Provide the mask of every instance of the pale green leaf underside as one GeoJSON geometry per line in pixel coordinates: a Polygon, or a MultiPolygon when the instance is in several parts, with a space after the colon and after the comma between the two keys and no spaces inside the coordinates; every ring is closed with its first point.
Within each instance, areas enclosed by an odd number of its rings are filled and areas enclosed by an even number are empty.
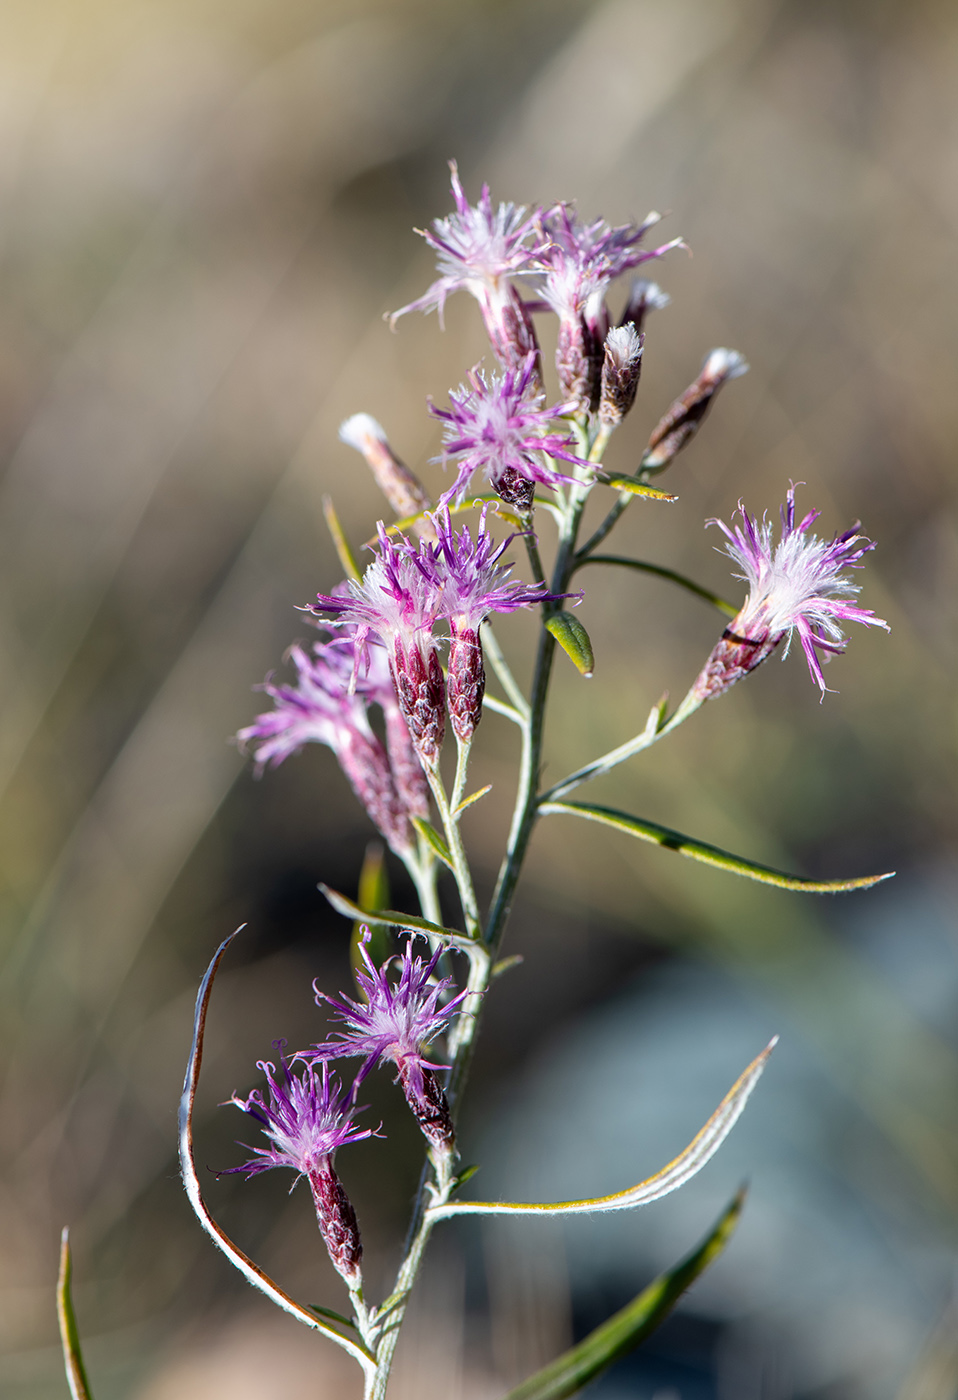
{"type": "Polygon", "coordinates": [[[598,1327],[582,1341],[509,1393],[503,1400],[559,1400],[574,1395],[616,1361],[628,1354],[664,1322],[680,1297],[724,1249],[735,1229],[744,1204],[744,1188],[738,1194],[697,1249],[672,1269],[661,1274],[631,1302],[598,1327]]]}
{"type": "Polygon", "coordinates": [[[220,945],[201,983],[196,1002],[192,1043],[179,1108],[179,1146],[181,1173],[188,1198],[201,1225],[216,1245],[244,1277],[279,1307],[312,1329],[323,1333],[351,1355],[369,1373],[374,1360],[361,1344],[343,1335],[285,1293],[261,1268],[233,1243],[213,1218],[205,1203],[193,1156],[192,1129],[193,1106],[201,1067],[206,1017],[215,974],[225,952],[234,937],[235,932],[220,945]]]}
{"type": "Polygon", "coordinates": [[[836,893],[868,888],[892,876],[894,872],[841,880],[822,881],[791,875],[745,859],[661,825],[607,807],[581,803],[544,802],[538,810],[543,815],[557,814],[576,816],[620,830],[640,839],[675,851],[691,859],[767,884],[787,889],[812,893],[836,893]]]}
{"type": "Polygon", "coordinates": [[[563,1215],[593,1213],[631,1209],[650,1203],[676,1190],[700,1171],[716,1152],[736,1122],[756,1084],[777,1041],[776,1036],[741,1075],[704,1126],[685,1150],[658,1173],[621,1192],[601,1197],[550,1203],[506,1202],[451,1202],[427,1212],[436,1219],[468,1214],[499,1215],[535,1214],[544,1215],[563,1215]]]}
{"type": "Polygon", "coordinates": [[[650,486],[631,477],[598,473],[598,479],[607,485],[625,493],[649,499],[671,502],[677,501],[678,497],[661,489],[650,486]]]}
{"type": "Polygon", "coordinates": [[[60,1262],[57,1290],[57,1308],[62,1348],[67,1378],[73,1400],[92,1400],[83,1360],[80,1339],[72,1299],[72,1262],[68,1231],[65,1227],[62,1232],[60,1262]]]}

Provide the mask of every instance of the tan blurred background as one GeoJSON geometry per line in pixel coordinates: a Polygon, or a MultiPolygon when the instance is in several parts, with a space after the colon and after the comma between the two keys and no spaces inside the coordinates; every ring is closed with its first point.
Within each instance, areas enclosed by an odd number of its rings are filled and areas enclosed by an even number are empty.
{"type": "MultiPolygon", "coordinates": [[[[233,1165],[242,1121],[216,1104],[247,1085],[276,1035],[299,1045],[319,1035],[308,980],[345,986],[347,931],[314,890],[320,878],[353,893],[369,832],[328,752],[314,748],[256,785],[228,736],[257,713],[251,690],[304,628],[293,608],[339,579],[320,504],[330,491],[357,546],[382,509],[360,460],[336,440],[338,422],[361,408],[381,418],[403,457],[421,467],[438,447],[424,396],[442,397],[485,350],[472,305],[453,299],[442,336],[434,318],[407,317],[391,336],[381,315],[420,294],[433,274],[429,252],[410,230],[449,210],[446,159],[457,155],[467,191],[525,202],[577,199],[583,214],[621,221],[658,207],[693,249],[658,269],[674,305],[651,322],[640,402],[609,452],[611,464],[631,469],[653,423],[715,344],[744,351],[753,371],[724,392],[706,429],[669,474],[677,506],[631,510],[615,543],[737,597],[706,517],[777,508],[791,478],[829,535],[859,518],[879,546],[863,576],[863,602],[892,623],[891,637],[858,629],[821,705],[798,656],[767,666],[653,754],[588,793],[756,858],[825,877],[898,869],[898,884],[831,902],[760,889],[562,820],[541,827],[508,947],[527,958],[493,1003],[477,1069],[475,1132],[495,1135],[495,1105],[539,1053],[646,970],[713,967],[808,1053],[863,1130],[829,1161],[888,1228],[891,1273],[933,1256],[883,1364],[811,1389],[784,1379],[734,1396],[880,1397],[923,1383],[921,1344],[947,1306],[958,1197],[958,982],[953,893],[958,518],[955,499],[958,176],[958,12],[945,1],[508,0],[313,0],[7,0],[0,17],[0,851],[3,980],[0,1229],[0,1393],[22,1400],[64,1395],[52,1313],[58,1231],[73,1226],[79,1310],[97,1397],[354,1395],[356,1381],[293,1323],[271,1319],[198,1232],[175,1178],[174,1116],[197,980],[219,938],[249,921],[214,999],[200,1136],[201,1163],[233,1165]],[[946,932],[921,941],[932,891],[946,932]]],[[[597,644],[595,680],[559,670],[547,764],[554,776],[633,733],[664,688],[681,695],[716,637],[716,614],[654,580],[589,570],[580,614],[597,644]]],[[[495,1254],[442,1245],[397,1395],[497,1395],[524,1372],[453,1323],[457,1294],[477,1317],[497,1317],[495,1254]]],[[[303,1299],[342,1305],[316,1254],[305,1201],[282,1181],[208,1181],[226,1227],[303,1299]]],[[[382,1078],[377,1101],[393,1142],[342,1166],[360,1207],[376,1282],[393,1260],[419,1151],[382,1078]]],[[[513,734],[490,715],[476,771],[495,786],[466,829],[488,887],[507,820],[513,734]]],[[[521,671],[534,632],[528,619],[498,629],[521,671]]],[[[719,1094],[741,1065],[708,1064],[719,1094]]],[[[687,1248],[726,1197],[687,1224],[687,1248]]],[[[543,1321],[543,1361],[565,1324],[543,1321]]]]}

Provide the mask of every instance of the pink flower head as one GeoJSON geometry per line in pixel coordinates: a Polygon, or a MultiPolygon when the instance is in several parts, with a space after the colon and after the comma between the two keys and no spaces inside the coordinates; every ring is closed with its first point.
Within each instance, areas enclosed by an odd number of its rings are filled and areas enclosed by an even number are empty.
{"type": "Polygon", "coordinates": [[[542,227],[551,242],[538,261],[542,297],[560,318],[556,364],[562,391],[581,413],[596,408],[603,345],[611,324],[605,301],[606,292],[617,276],[684,244],[679,238],[652,250],[638,247],[647,231],[661,219],[657,213],[649,214],[643,223],[611,227],[602,218],[583,225],[572,206],[559,203],[543,220],[542,227]]]}
{"type": "Polygon", "coordinates": [[[356,1080],[357,1087],[377,1062],[390,1061],[397,1066],[399,1082],[423,1132],[436,1149],[450,1151],[454,1134],[442,1087],[434,1072],[444,1068],[424,1058],[427,1047],[460,1009],[467,992],[458,992],[440,1006],[440,999],[455,988],[453,979],[433,977],[442,951],[440,947],[428,961],[412,955],[414,935],[409,938],[404,953],[375,968],[367,949],[369,934],[366,928],[359,948],[367,971],[355,974],[364,1001],[330,997],[316,989],[317,1004],[325,1000],[345,1027],[336,1037],[312,1048],[317,1060],[356,1055],[365,1057],[356,1080]]]}
{"type": "MultiPolygon", "coordinates": [[[[308,1179],[320,1229],[334,1266],[350,1284],[358,1280],[362,1249],[355,1212],[331,1164],[338,1147],[373,1136],[372,1129],[358,1129],[351,1120],[355,1110],[350,1097],[343,1093],[337,1080],[330,1076],[328,1064],[304,1065],[301,1073],[291,1074],[285,1059],[280,1052],[280,1075],[271,1062],[258,1062],[258,1068],[266,1075],[270,1102],[256,1089],[244,1100],[234,1095],[230,1101],[257,1120],[270,1141],[269,1145],[242,1166],[230,1170],[251,1176],[276,1167],[289,1167],[308,1179]]],[[[277,1042],[276,1049],[281,1051],[283,1042],[277,1042]]]]}
{"type": "Polygon", "coordinates": [[[478,470],[483,470],[496,493],[506,502],[527,510],[531,506],[535,482],[553,488],[571,479],[548,464],[549,456],[580,465],[586,465],[572,450],[572,440],[568,432],[549,432],[554,420],[568,410],[568,405],[543,408],[544,395],[538,391],[534,355],[529,354],[520,369],[509,369],[488,379],[478,368],[469,373],[469,386],[450,392],[451,409],[443,410],[430,405],[430,412],[444,423],[444,457],[459,459],[459,471],[454,485],[442,496],[440,504],[464,499],[471,477],[478,470]]]}
{"type": "Polygon", "coordinates": [[[444,734],[444,683],[432,629],[441,614],[442,602],[441,590],[415,565],[415,552],[404,537],[391,538],[380,521],[378,528],[378,551],[360,583],[351,579],[339,595],[318,595],[318,603],[310,608],[314,613],[333,612],[336,625],[355,624],[357,649],[365,648],[370,632],[385,646],[400,708],[419,754],[426,766],[436,763],[444,734]]]}
{"type": "Polygon", "coordinates": [[[853,528],[828,542],[806,533],[821,513],[813,509],[796,525],[793,485],[781,510],[781,538],[773,546],[771,522],[750,517],[739,503],[741,525],[731,528],[719,520],[710,520],[726,534],[725,552],[743,571],[737,575],[749,584],[749,597],[714,649],[692,692],[701,700],[721,693],[767,658],[783,638],[798,633],[811,675],[824,696],[826,689],[821,663],[846,646],[840,624],[848,620],[889,629],[886,622],[853,602],[852,596],[860,590],[842,571],[855,566],[875,545],[853,528]]]}
{"type": "Polygon", "coordinates": [[[424,295],[391,315],[390,324],[409,311],[438,309],[441,325],[445,300],[450,293],[463,289],[471,293],[479,303],[486,328],[498,358],[507,366],[515,366],[538,348],[530,317],[509,279],[530,271],[530,261],[543,251],[548,241],[538,229],[539,209],[528,213],[525,207],[502,202],[494,209],[488,186],[483,185],[477,205],[472,207],[464,194],[455,160],[450,162],[451,184],[457,212],[433,222],[433,232],[418,230],[438,254],[438,269],[441,274],[424,295]]]}
{"type": "MultiPolygon", "coordinates": [[[[274,685],[270,679],[260,687],[274,700],[274,708],[259,715],[253,724],[241,730],[236,737],[243,747],[253,745],[257,769],[261,772],[266,764],[277,765],[311,741],[329,745],[366,812],[397,855],[409,854],[415,844],[408,812],[422,815],[421,804],[414,805],[390,762],[394,746],[398,751],[401,736],[389,734],[388,722],[390,695],[384,691],[381,674],[374,680],[372,676],[357,689],[352,681],[359,662],[352,637],[345,636],[328,643],[315,644],[311,656],[300,646],[290,647],[289,656],[297,671],[295,684],[274,685]],[[390,749],[389,757],[368,723],[367,700],[377,698],[386,710],[390,749]]],[[[391,694],[392,709],[396,707],[395,693],[391,694]]]]}

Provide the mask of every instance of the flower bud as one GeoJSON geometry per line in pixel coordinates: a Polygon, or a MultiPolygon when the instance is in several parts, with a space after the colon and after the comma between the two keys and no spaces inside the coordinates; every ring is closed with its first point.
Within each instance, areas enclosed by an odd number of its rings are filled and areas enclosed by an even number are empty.
{"type": "MultiPolygon", "coordinates": [[[[398,517],[403,518],[417,515],[429,509],[431,502],[421,482],[395,454],[389,444],[382,426],[370,414],[358,413],[342,422],[339,431],[340,439],[363,455],[372,472],[377,484],[398,517]]],[[[425,524],[422,533],[428,533],[429,527],[425,524]]]]}
{"type": "Polygon", "coordinates": [[[473,628],[457,626],[455,620],[450,619],[450,648],[447,681],[448,708],[454,731],[461,742],[466,743],[470,741],[481,717],[485,683],[483,656],[478,631],[473,628]]]}
{"type": "Polygon", "coordinates": [[[633,323],[609,331],[606,338],[602,371],[599,417],[604,426],[614,429],[633,406],[639,382],[644,341],[644,335],[638,333],[633,323]]]}
{"type": "Polygon", "coordinates": [[[333,1265],[350,1286],[356,1286],[361,1276],[362,1245],[355,1211],[330,1161],[324,1157],[308,1174],[319,1228],[333,1265]]]}
{"type": "Polygon", "coordinates": [[[674,403],[653,431],[641,465],[647,470],[660,471],[667,467],[678,453],[694,436],[705,416],[718,389],[729,379],[740,377],[747,372],[748,366],[743,356],[734,350],[718,348],[711,351],[706,358],[700,375],[674,403]]]}

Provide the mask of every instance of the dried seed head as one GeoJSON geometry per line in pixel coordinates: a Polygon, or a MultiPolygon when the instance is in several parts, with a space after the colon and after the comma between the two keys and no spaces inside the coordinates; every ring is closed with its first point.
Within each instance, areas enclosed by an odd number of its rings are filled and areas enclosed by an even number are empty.
{"type": "MultiPolygon", "coordinates": [[[[422,484],[416,476],[394,453],[380,424],[370,414],[358,413],[342,422],[339,431],[339,439],[363,455],[379,487],[397,516],[403,518],[414,516],[430,509],[431,501],[422,484]]],[[[427,524],[423,527],[427,533],[429,529],[427,524]]]]}

